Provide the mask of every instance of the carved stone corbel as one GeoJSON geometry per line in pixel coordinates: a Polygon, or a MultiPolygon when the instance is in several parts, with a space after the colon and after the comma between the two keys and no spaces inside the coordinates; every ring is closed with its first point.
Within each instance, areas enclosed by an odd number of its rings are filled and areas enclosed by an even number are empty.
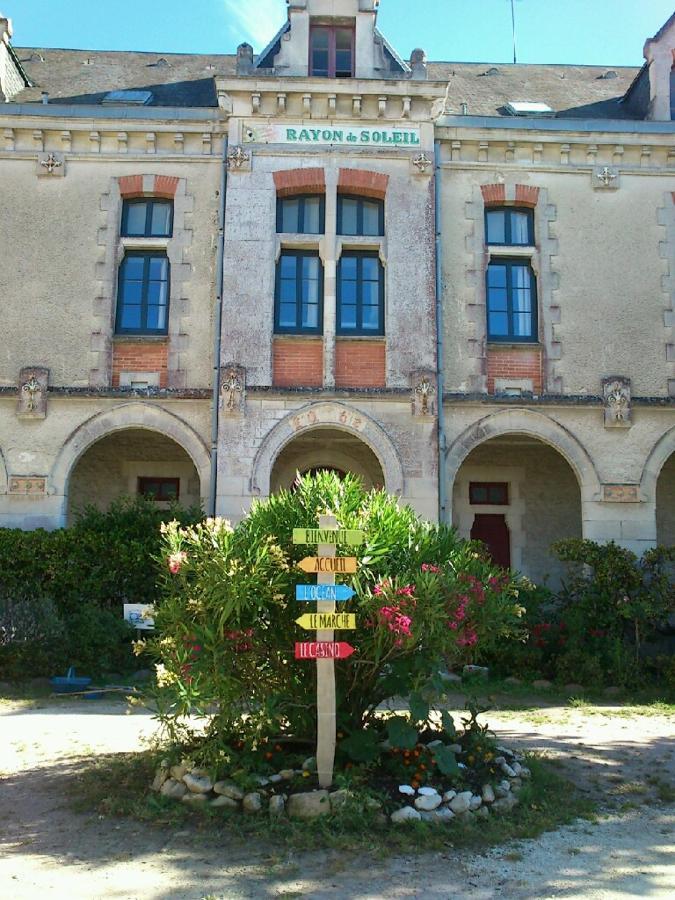
{"type": "Polygon", "coordinates": [[[622,376],[611,376],[603,380],[604,416],[604,423],[606,428],[616,427],[621,428],[628,428],[632,427],[631,383],[630,379],[622,376]]]}
{"type": "Polygon", "coordinates": [[[31,367],[21,368],[19,380],[19,395],[17,405],[17,417],[24,419],[45,419],[47,414],[47,393],[49,377],[49,369],[41,367],[31,367]]]}
{"type": "Polygon", "coordinates": [[[220,368],[220,407],[221,415],[230,416],[243,415],[245,411],[246,389],[246,369],[236,364],[229,364],[220,368]]]}
{"type": "Polygon", "coordinates": [[[411,374],[411,396],[412,416],[422,418],[434,418],[436,415],[436,404],[437,390],[436,373],[429,370],[420,370],[411,374]]]}

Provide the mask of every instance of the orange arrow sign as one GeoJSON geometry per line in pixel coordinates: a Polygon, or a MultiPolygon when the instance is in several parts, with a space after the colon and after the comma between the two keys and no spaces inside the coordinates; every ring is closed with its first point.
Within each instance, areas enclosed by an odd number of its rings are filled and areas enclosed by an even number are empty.
{"type": "Polygon", "coordinates": [[[306,573],[354,574],[357,570],[357,559],[353,557],[306,557],[296,565],[306,573]]]}

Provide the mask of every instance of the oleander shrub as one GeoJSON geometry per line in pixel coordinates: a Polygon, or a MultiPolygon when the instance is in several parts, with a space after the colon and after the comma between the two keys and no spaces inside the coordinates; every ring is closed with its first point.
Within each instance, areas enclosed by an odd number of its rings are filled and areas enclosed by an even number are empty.
{"type": "Polygon", "coordinates": [[[235,735],[249,747],[280,734],[311,741],[316,730],[315,664],[294,659],[294,643],[314,638],[295,624],[297,616],[315,607],[295,601],[295,585],[312,579],[296,567],[297,562],[317,549],[292,544],[293,527],[316,527],[318,514],[331,510],[341,527],[364,530],[366,543],[359,547],[337,546],[338,555],[359,557],[358,575],[347,577],[357,594],[339,610],[357,614],[357,631],[336,633],[336,639],[349,641],[357,650],[350,658],[336,663],[338,721],[342,735],[352,735],[374,721],[376,706],[388,698],[433,690],[440,669],[479,661],[498,645],[521,635],[521,581],[489,563],[480,545],[460,539],[453,529],[421,522],[413,511],[382,491],[365,492],[358,478],[325,472],[299,478],[295,488],[254,504],[248,516],[234,528],[219,518],[183,528],[178,522],[164,526],[163,598],[156,612],[157,635],[137,648],[150,654],[156,664],[160,718],[174,743],[195,747],[205,760],[226,752],[235,735]],[[206,716],[206,731],[192,731],[188,716],[195,713],[206,716]]]}

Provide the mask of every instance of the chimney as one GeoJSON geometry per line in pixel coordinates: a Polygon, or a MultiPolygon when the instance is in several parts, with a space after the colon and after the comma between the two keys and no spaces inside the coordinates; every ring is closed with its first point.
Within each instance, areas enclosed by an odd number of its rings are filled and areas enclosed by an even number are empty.
{"type": "Polygon", "coordinates": [[[238,46],[237,50],[236,71],[237,75],[250,75],[253,69],[253,49],[251,45],[247,43],[243,43],[238,46]]]}

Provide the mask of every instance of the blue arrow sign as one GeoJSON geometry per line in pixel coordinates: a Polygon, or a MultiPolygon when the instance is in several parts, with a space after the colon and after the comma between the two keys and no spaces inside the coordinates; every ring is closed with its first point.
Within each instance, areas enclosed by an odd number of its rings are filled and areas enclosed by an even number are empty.
{"type": "Polygon", "coordinates": [[[355,591],[350,587],[346,585],[322,585],[313,584],[309,585],[296,585],[296,600],[301,602],[324,601],[342,602],[350,599],[355,595],[355,591]]]}

